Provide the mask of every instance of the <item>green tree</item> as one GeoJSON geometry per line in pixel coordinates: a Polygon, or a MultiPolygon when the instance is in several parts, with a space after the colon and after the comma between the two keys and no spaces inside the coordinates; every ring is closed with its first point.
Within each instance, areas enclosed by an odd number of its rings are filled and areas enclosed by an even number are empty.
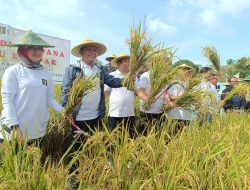
{"type": "Polygon", "coordinates": [[[240,77],[243,78],[250,76],[250,58],[248,57],[243,57],[236,60],[229,59],[226,61],[226,65],[223,66],[223,73],[229,77],[230,77],[237,74],[238,73],[240,73],[240,77]]]}

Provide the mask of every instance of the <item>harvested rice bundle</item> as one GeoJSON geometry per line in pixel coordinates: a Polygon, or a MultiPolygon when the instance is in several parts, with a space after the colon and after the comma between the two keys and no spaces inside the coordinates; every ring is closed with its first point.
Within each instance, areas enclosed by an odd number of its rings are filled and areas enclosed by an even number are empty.
{"type": "Polygon", "coordinates": [[[84,96],[91,92],[96,86],[97,85],[97,81],[95,80],[95,76],[89,76],[91,77],[87,77],[77,78],[73,83],[73,85],[68,94],[68,102],[65,110],[66,114],[72,114],[81,102],[84,96]]]}
{"type": "Polygon", "coordinates": [[[147,101],[144,105],[144,110],[148,110],[151,104],[155,102],[162,94],[166,89],[166,88],[170,83],[170,82],[175,80],[179,74],[180,75],[181,70],[178,68],[172,68],[171,64],[174,57],[175,52],[172,52],[170,48],[165,48],[167,49],[162,49],[156,50],[154,54],[149,61],[150,73],[150,93],[147,101]]]}
{"type": "Polygon", "coordinates": [[[195,109],[198,110],[203,107],[204,98],[207,98],[208,94],[205,91],[198,88],[198,84],[201,82],[201,78],[200,77],[197,77],[190,79],[186,88],[185,89],[184,93],[174,101],[166,105],[164,112],[165,110],[166,112],[174,108],[187,108],[193,110],[195,109]]]}
{"type": "Polygon", "coordinates": [[[240,83],[235,87],[228,93],[220,104],[221,108],[224,104],[224,103],[231,99],[236,95],[241,96],[245,96],[250,89],[250,87],[247,83],[243,82],[245,83],[240,83]]]}
{"type": "Polygon", "coordinates": [[[202,48],[202,54],[209,59],[209,60],[214,67],[217,72],[218,72],[220,76],[222,76],[221,69],[220,58],[216,49],[214,49],[216,48],[212,46],[210,47],[206,47],[202,48]]]}
{"type": "Polygon", "coordinates": [[[62,126],[67,126],[71,125],[72,126],[78,130],[80,130],[78,126],[74,123],[74,121],[71,117],[72,114],[81,103],[82,100],[84,96],[85,96],[89,93],[96,87],[97,83],[96,79],[95,81],[95,76],[92,76],[88,77],[76,78],[73,83],[73,85],[69,92],[68,93],[68,101],[67,105],[65,109],[65,118],[66,119],[62,120],[62,126]]]}
{"type": "Polygon", "coordinates": [[[123,82],[123,86],[127,87],[129,90],[134,91],[134,83],[132,75],[137,73],[148,61],[151,56],[152,52],[154,48],[152,45],[152,41],[148,39],[146,32],[146,29],[142,30],[141,22],[138,27],[134,29],[133,27],[130,31],[130,37],[128,41],[126,43],[128,44],[130,51],[130,53],[129,74],[125,76],[125,78],[123,82]]]}

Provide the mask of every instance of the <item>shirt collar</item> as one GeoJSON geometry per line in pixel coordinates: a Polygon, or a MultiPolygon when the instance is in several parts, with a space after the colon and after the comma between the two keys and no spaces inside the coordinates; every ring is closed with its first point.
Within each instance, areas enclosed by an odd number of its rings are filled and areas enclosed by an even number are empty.
{"type": "Polygon", "coordinates": [[[94,64],[93,68],[92,68],[84,62],[85,61],[81,59],[80,65],[81,69],[85,68],[92,69],[90,70],[95,69],[96,69],[97,66],[94,64]]]}
{"type": "Polygon", "coordinates": [[[121,75],[124,76],[123,72],[122,74],[118,69],[115,71],[117,75],[121,75]]]}

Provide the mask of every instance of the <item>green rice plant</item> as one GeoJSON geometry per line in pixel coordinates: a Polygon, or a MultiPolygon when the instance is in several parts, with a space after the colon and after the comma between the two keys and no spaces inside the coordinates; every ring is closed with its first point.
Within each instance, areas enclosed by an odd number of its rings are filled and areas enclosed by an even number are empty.
{"type": "Polygon", "coordinates": [[[152,40],[148,39],[147,32],[146,34],[146,29],[142,29],[142,25],[141,23],[135,28],[131,28],[130,31],[130,37],[126,42],[129,47],[130,51],[130,53],[129,74],[125,76],[123,83],[123,85],[129,89],[129,90],[134,91],[134,83],[132,75],[137,73],[148,61],[151,56],[153,49],[152,40]]]}

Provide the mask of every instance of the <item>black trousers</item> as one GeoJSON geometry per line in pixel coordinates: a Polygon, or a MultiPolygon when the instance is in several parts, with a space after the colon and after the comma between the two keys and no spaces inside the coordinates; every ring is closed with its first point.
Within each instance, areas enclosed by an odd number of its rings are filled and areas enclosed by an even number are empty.
{"type": "MultiPolygon", "coordinates": [[[[90,120],[80,121],[75,121],[75,124],[82,130],[87,133],[89,134],[87,135],[93,135],[94,132],[100,130],[102,130],[102,121],[100,117],[90,120]]],[[[82,135],[79,138],[78,142],[76,144],[75,148],[79,149],[80,144],[84,143],[86,141],[86,137],[82,135]]],[[[74,136],[77,129],[75,129],[72,125],[72,136],[74,136]]]]}
{"type": "MultiPolygon", "coordinates": [[[[89,135],[93,135],[94,132],[98,130],[102,130],[102,121],[100,117],[90,120],[80,121],[74,121],[75,123],[78,127],[89,135]]],[[[72,148],[69,152],[67,159],[68,164],[73,158],[74,156],[74,152],[81,149],[81,146],[86,142],[87,138],[86,136],[82,135],[81,135],[76,138],[78,138],[72,148]]],[[[71,145],[72,142],[74,142],[75,138],[74,139],[76,129],[72,126],[71,136],[67,139],[67,144],[70,145],[71,145]]],[[[79,167],[79,163],[77,160],[76,163],[74,163],[70,169],[70,172],[72,172],[79,167]]]]}
{"type": "Polygon", "coordinates": [[[140,124],[137,132],[142,135],[147,135],[147,134],[150,129],[151,128],[155,125],[157,125],[158,128],[161,125],[162,121],[163,117],[162,119],[163,113],[156,113],[156,114],[140,112],[140,116],[141,122],[140,124]]]}
{"type": "Polygon", "coordinates": [[[113,131],[117,126],[126,127],[127,127],[127,129],[129,133],[130,137],[134,137],[135,133],[135,128],[134,130],[135,124],[135,118],[134,116],[124,117],[110,117],[109,115],[108,120],[108,127],[110,131],[113,131]]]}

